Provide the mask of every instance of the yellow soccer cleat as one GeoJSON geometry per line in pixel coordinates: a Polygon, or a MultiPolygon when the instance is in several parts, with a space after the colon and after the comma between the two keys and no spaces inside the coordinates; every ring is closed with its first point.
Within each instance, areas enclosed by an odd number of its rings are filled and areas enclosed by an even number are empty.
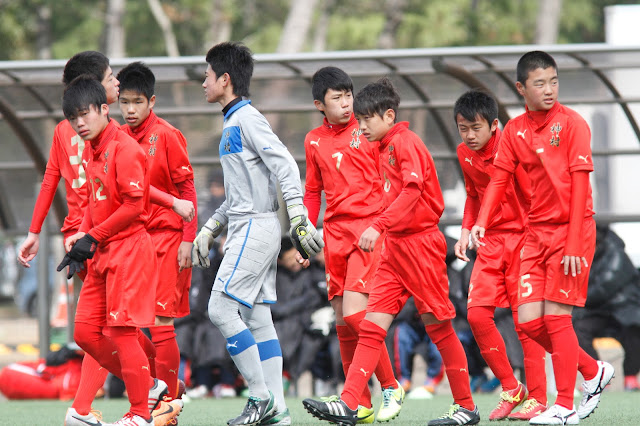
{"type": "Polygon", "coordinates": [[[405,392],[402,386],[396,381],[397,385],[395,389],[390,387],[382,390],[382,396],[383,400],[376,419],[379,422],[387,422],[398,416],[401,410],[405,396],[405,392]]]}
{"type": "Polygon", "coordinates": [[[374,423],[374,411],[373,407],[369,408],[361,405],[358,408],[357,413],[358,421],[357,419],[357,424],[369,424],[374,423]]]}

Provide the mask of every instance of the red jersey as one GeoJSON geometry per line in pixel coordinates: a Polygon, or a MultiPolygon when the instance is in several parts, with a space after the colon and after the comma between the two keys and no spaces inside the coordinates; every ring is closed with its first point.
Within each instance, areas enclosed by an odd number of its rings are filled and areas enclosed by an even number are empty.
{"type": "MultiPolygon", "coordinates": [[[[141,125],[134,129],[129,126],[122,126],[123,130],[137,141],[147,156],[149,166],[150,184],[160,190],[177,198],[181,198],[180,193],[176,185],[180,183],[193,178],[193,170],[188,157],[186,140],[182,133],[166,121],[158,116],[152,111],[149,116],[141,125]]],[[[183,221],[181,217],[170,209],[156,204],[152,204],[147,229],[162,229],[183,230],[183,221]]]]}
{"type": "MultiPolygon", "coordinates": [[[[493,136],[481,150],[477,151],[472,150],[461,142],[457,148],[457,154],[464,178],[467,198],[476,199],[467,204],[471,206],[470,212],[466,207],[464,213],[462,227],[470,230],[476,221],[485,192],[495,169],[494,162],[495,155],[499,146],[501,137],[501,130],[497,128],[493,136]]],[[[523,231],[527,221],[527,207],[531,195],[527,177],[522,167],[518,167],[517,174],[512,178],[507,187],[505,196],[488,223],[486,228],[492,230],[515,231],[523,231]]]]}
{"type": "Polygon", "coordinates": [[[145,154],[137,142],[129,136],[112,121],[103,131],[96,140],[91,140],[92,154],[87,169],[87,175],[89,186],[89,201],[86,213],[89,217],[92,227],[91,234],[102,243],[123,239],[145,229],[145,225],[148,219],[149,204],[149,179],[145,154]],[[144,197],[145,213],[123,223],[119,221],[106,222],[109,217],[123,205],[122,194],[134,198],[144,197]]]}
{"type": "Polygon", "coordinates": [[[344,125],[332,125],[325,118],[322,125],[312,130],[307,134],[304,142],[306,158],[306,173],[305,194],[316,194],[319,200],[321,191],[325,190],[326,206],[324,221],[335,219],[350,219],[363,218],[379,213],[384,209],[379,158],[378,142],[372,143],[361,137],[361,132],[353,113],[348,123],[344,125]]]}
{"type": "Polygon", "coordinates": [[[395,124],[383,138],[379,145],[384,185],[384,198],[387,208],[374,222],[373,226],[379,231],[387,230],[390,234],[415,234],[437,225],[444,209],[444,202],[438,179],[434,162],[427,148],[418,135],[408,129],[408,122],[401,122],[395,124]]]}
{"type": "MultiPolygon", "coordinates": [[[[529,111],[509,121],[505,127],[494,165],[512,173],[520,163],[528,173],[532,189],[531,207],[528,220],[533,224],[560,224],[569,222],[571,191],[571,172],[580,171],[593,171],[593,166],[590,143],[591,137],[590,130],[586,122],[577,112],[556,102],[550,111],[529,111]]],[[[591,217],[594,213],[590,184],[589,186],[584,217],[591,217]]]]}

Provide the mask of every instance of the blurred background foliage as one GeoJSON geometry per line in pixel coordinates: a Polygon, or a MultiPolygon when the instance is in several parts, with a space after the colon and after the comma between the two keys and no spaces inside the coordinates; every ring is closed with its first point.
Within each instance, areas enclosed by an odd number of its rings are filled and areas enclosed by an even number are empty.
{"type": "Polygon", "coordinates": [[[560,43],[595,43],[604,41],[603,7],[615,4],[636,4],[632,0],[384,0],[115,0],[0,0],[0,60],[43,59],[65,59],[82,50],[100,50],[112,57],[201,55],[213,44],[225,40],[243,41],[256,53],[286,53],[365,49],[560,43]]]}

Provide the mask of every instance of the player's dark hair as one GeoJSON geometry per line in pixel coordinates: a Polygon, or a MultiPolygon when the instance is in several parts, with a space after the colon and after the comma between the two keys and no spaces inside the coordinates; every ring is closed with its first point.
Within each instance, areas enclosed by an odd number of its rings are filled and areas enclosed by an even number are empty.
{"type": "Polygon", "coordinates": [[[530,72],[539,68],[546,69],[552,66],[557,71],[557,64],[551,55],[543,51],[530,51],[522,56],[517,63],[516,74],[516,79],[524,86],[528,77],[530,72]]]}
{"type": "Polygon", "coordinates": [[[233,93],[238,96],[248,97],[250,82],[253,73],[254,61],[251,50],[240,42],[223,42],[212,47],[208,52],[206,56],[206,61],[211,67],[217,78],[221,77],[224,73],[228,73],[233,87],[233,93]]]}
{"type": "Polygon", "coordinates": [[[457,124],[457,118],[459,114],[465,119],[472,122],[475,121],[477,116],[484,118],[490,125],[498,118],[498,106],[496,100],[490,95],[485,92],[477,90],[469,90],[463,94],[455,101],[453,114],[454,120],[457,124]]]}
{"type": "Polygon", "coordinates": [[[288,251],[295,247],[293,241],[287,236],[285,236],[281,238],[281,247],[280,251],[278,255],[278,258],[282,258],[283,255],[288,251]]]}
{"type": "Polygon", "coordinates": [[[94,75],[88,75],[84,74],[77,77],[67,85],[64,92],[62,105],[63,113],[67,119],[77,116],[79,111],[89,110],[92,105],[99,109],[102,104],[107,104],[107,99],[106,92],[100,81],[96,79],[94,75]]]}
{"type": "Polygon", "coordinates": [[[62,81],[65,86],[71,83],[74,79],[83,74],[89,74],[94,76],[100,82],[104,79],[105,73],[109,67],[109,60],[105,55],[100,52],[94,51],[85,51],[77,54],[70,58],[66,64],[63,73],[63,77],[62,81]]]}
{"type": "Polygon", "coordinates": [[[348,74],[339,68],[330,66],[324,67],[315,72],[311,79],[312,85],[312,91],[313,99],[322,102],[324,105],[326,92],[330,89],[340,91],[353,92],[353,83],[348,74]]]}
{"type": "Polygon", "coordinates": [[[151,69],[142,62],[133,62],[125,67],[118,73],[116,78],[120,83],[119,89],[121,93],[125,90],[129,90],[144,95],[149,100],[154,95],[155,81],[155,77],[151,69]]]}
{"type": "Polygon", "coordinates": [[[400,97],[396,89],[389,78],[383,77],[376,82],[368,84],[361,90],[357,94],[354,99],[354,113],[361,116],[377,114],[382,117],[387,110],[391,109],[397,114],[400,101],[400,97]]]}

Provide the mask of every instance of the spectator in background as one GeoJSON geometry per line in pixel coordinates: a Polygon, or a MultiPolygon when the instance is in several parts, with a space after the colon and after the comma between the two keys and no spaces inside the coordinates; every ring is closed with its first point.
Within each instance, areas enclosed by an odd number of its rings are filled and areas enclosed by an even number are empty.
{"type": "Polygon", "coordinates": [[[209,172],[207,179],[207,184],[206,191],[202,194],[198,194],[198,201],[203,204],[198,206],[199,216],[200,220],[204,223],[208,218],[212,216],[215,211],[225,200],[224,180],[222,168],[212,168],[209,172]]]}
{"type": "Polygon", "coordinates": [[[596,225],[596,247],[589,278],[588,292],[585,307],[573,309],[573,322],[580,345],[591,357],[598,359],[597,353],[593,345],[593,339],[597,337],[613,337],[620,342],[625,352],[623,367],[625,377],[624,390],[635,391],[640,390],[637,378],[640,368],[640,311],[640,278],[637,270],[625,252],[625,245],[618,235],[605,225],[596,225]]]}

